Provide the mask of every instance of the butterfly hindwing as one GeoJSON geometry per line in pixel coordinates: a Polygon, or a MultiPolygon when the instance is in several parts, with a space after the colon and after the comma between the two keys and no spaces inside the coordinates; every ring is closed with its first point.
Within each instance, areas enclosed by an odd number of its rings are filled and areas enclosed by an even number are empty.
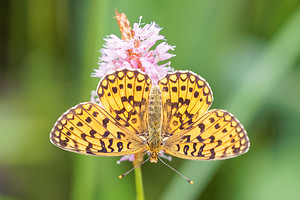
{"type": "Polygon", "coordinates": [[[164,146],[164,151],[170,155],[186,159],[203,160],[216,160],[225,159],[237,156],[247,152],[250,145],[246,131],[242,125],[233,115],[226,111],[216,109],[208,112],[195,122],[193,125],[171,137],[166,140],[164,146]]]}
{"type": "Polygon", "coordinates": [[[183,129],[189,126],[203,115],[208,109],[212,103],[213,99],[212,93],[210,88],[207,82],[203,78],[198,75],[188,71],[176,71],[176,72],[167,74],[165,77],[160,80],[158,84],[161,90],[162,96],[162,109],[163,113],[162,134],[165,135],[173,135],[183,129]]]}
{"type": "Polygon", "coordinates": [[[148,128],[148,110],[149,94],[151,87],[151,81],[148,75],[135,70],[122,69],[111,74],[106,75],[99,84],[97,91],[100,101],[105,109],[118,121],[123,125],[127,127],[133,131],[137,134],[145,134],[148,128]]]}
{"type": "Polygon", "coordinates": [[[140,138],[133,132],[123,126],[101,107],[93,103],[82,103],[70,109],[59,118],[55,124],[50,134],[50,139],[52,143],[61,148],[70,151],[83,154],[107,156],[117,156],[131,154],[142,151],[144,147],[143,140],[140,138]]]}

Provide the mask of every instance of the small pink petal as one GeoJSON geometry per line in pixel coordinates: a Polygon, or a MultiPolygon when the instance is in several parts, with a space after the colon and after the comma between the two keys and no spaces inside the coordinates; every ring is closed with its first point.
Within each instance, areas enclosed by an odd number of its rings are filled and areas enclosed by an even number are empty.
{"type": "Polygon", "coordinates": [[[135,154],[130,154],[129,157],[129,161],[132,162],[135,160],[135,154]]]}
{"type": "Polygon", "coordinates": [[[128,161],[133,162],[135,158],[135,155],[133,154],[129,154],[131,155],[126,155],[121,157],[120,160],[117,161],[117,164],[120,164],[121,162],[128,161]]]}

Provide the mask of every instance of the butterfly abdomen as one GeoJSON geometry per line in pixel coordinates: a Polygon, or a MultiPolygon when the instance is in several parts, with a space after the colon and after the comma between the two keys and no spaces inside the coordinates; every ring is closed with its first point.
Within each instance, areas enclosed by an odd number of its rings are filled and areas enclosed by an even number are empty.
{"type": "Polygon", "coordinates": [[[148,147],[148,151],[150,151],[151,155],[155,155],[160,151],[162,143],[161,126],[162,105],[161,94],[160,88],[157,86],[153,86],[150,92],[149,97],[149,120],[148,135],[146,139],[148,147]]]}

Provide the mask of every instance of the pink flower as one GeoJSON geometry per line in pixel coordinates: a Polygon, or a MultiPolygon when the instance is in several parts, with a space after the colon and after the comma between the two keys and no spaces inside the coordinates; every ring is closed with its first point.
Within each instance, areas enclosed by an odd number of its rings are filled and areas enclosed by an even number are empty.
{"type": "Polygon", "coordinates": [[[155,48],[154,45],[160,40],[165,40],[164,36],[160,35],[161,28],[154,22],[150,24],[145,24],[142,28],[141,20],[141,16],[139,23],[134,23],[132,31],[133,33],[131,37],[123,40],[113,34],[109,35],[105,40],[104,48],[100,50],[101,54],[98,64],[99,64],[99,68],[94,70],[96,71],[91,76],[102,78],[107,74],[121,68],[138,69],[145,72],[149,75],[152,80],[153,84],[156,84],[160,77],[164,76],[168,71],[172,71],[172,68],[170,66],[170,61],[165,63],[161,63],[159,62],[167,60],[176,55],[167,52],[170,50],[174,50],[175,46],[171,46],[165,42],[160,43],[155,48]]]}
{"type": "Polygon", "coordinates": [[[129,154],[131,155],[126,155],[121,157],[120,160],[117,161],[117,164],[119,164],[124,161],[128,161],[127,160],[131,162],[133,162],[135,158],[135,154],[129,154]]]}
{"type": "Polygon", "coordinates": [[[91,102],[94,103],[101,105],[101,103],[97,93],[96,90],[92,90],[91,93],[91,102]]]}

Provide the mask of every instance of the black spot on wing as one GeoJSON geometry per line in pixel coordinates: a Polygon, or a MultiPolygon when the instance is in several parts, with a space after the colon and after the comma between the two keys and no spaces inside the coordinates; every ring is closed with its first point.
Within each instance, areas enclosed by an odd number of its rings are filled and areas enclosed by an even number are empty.
{"type": "Polygon", "coordinates": [[[163,89],[161,89],[165,92],[168,92],[168,87],[163,87],[163,89]]]}
{"type": "Polygon", "coordinates": [[[200,135],[196,137],[197,140],[202,143],[203,141],[204,143],[205,139],[203,139],[200,135]]]}
{"type": "Polygon", "coordinates": [[[198,155],[196,156],[200,157],[204,157],[204,155],[202,153],[205,146],[205,144],[204,144],[199,148],[198,155]]]}
{"type": "Polygon", "coordinates": [[[111,152],[114,152],[114,148],[111,147],[113,143],[113,139],[109,139],[109,143],[108,148],[111,149],[111,152]]]}
{"type": "Polygon", "coordinates": [[[240,148],[235,148],[234,146],[232,147],[233,151],[234,154],[238,154],[240,150],[240,148]]]}
{"type": "Polygon", "coordinates": [[[105,146],[105,144],[100,138],[99,142],[100,140],[101,148],[103,149],[99,150],[98,151],[98,152],[107,153],[107,150],[105,146]]]}
{"type": "Polygon", "coordinates": [[[193,143],[193,151],[191,153],[192,156],[194,156],[194,154],[196,151],[196,149],[197,143],[193,143]]]}
{"type": "Polygon", "coordinates": [[[125,112],[126,110],[127,109],[123,108],[120,110],[115,110],[116,114],[121,114],[125,112]]]}
{"type": "Polygon", "coordinates": [[[211,153],[210,159],[214,159],[215,157],[215,153],[214,149],[210,149],[210,153],[211,153]]]}
{"type": "Polygon", "coordinates": [[[84,120],[88,123],[90,123],[92,121],[90,117],[88,117],[84,120]]]}
{"type": "Polygon", "coordinates": [[[209,139],[211,139],[210,143],[213,143],[215,139],[215,137],[214,136],[210,136],[209,139]]]}
{"type": "Polygon", "coordinates": [[[127,149],[130,149],[130,146],[131,142],[128,142],[127,147],[127,149]]]}
{"type": "Polygon", "coordinates": [[[177,151],[180,151],[180,145],[179,144],[175,145],[177,146],[177,151]]]}
{"type": "Polygon", "coordinates": [[[205,125],[202,123],[201,123],[197,126],[200,128],[200,132],[203,133],[205,128],[205,125]]]}
{"type": "Polygon", "coordinates": [[[86,153],[94,155],[94,154],[91,150],[92,147],[93,149],[93,146],[90,142],[89,144],[86,148],[86,153]]]}
{"type": "Polygon", "coordinates": [[[87,135],[83,133],[82,132],[81,137],[82,139],[86,141],[86,137],[87,135]]]}
{"type": "Polygon", "coordinates": [[[112,87],[113,94],[114,92],[116,94],[118,90],[117,91],[117,87],[112,87]]]}
{"type": "Polygon", "coordinates": [[[122,151],[123,147],[123,143],[122,142],[118,142],[118,144],[117,142],[118,152],[122,151]]]}
{"type": "Polygon", "coordinates": [[[119,139],[123,139],[121,138],[122,136],[125,137],[125,134],[121,132],[117,132],[117,138],[119,139]]]}
{"type": "Polygon", "coordinates": [[[185,155],[187,155],[187,153],[189,149],[189,145],[185,145],[183,150],[185,155]]]}
{"type": "Polygon", "coordinates": [[[136,89],[136,91],[141,91],[142,89],[142,87],[141,86],[137,86],[136,89]]]}
{"type": "Polygon", "coordinates": [[[67,138],[64,140],[60,139],[59,142],[59,143],[62,147],[66,147],[68,142],[69,142],[69,139],[67,138]]]}
{"type": "Polygon", "coordinates": [[[126,96],[122,96],[121,99],[122,102],[126,102],[127,101],[127,97],[126,96]]]}
{"type": "Polygon", "coordinates": [[[218,143],[216,147],[220,146],[222,143],[222,141],[220,140],[217,141],[218,143]]]}
{"type": "Polygon", "coordinates": [[[101,136],[104,138],[109,137],[107,136],[111,133],[109,131],[105,131],[103,135],[101,136]]]}
{"type": "Polygon", "coordinates": [[[90,130],[89,134],[90,132],[91,137],[95,138],[95,134],[98,133],[96,131],[92,129],[93,130],[90,130]]]}
{"type": "Polygon", "coordinates": [[[102,124],[104,128],[107,128],[107,123],[108,125],[109,120],[110,119],[106,118],[102,120],[102,124]]]}
{"type": "Polygon", "coordinates": [[[186,139],[185,142],[186,143],[190,142],[190,139],[191,135],[186,135],[182,137],[182,143],[184,139],[186,139]]]}
{"type": "Polygon", "coordinates": [[[95,111],[93,113],[94,118],[95,116],[96,118],[99,113],[95,111]]]}

